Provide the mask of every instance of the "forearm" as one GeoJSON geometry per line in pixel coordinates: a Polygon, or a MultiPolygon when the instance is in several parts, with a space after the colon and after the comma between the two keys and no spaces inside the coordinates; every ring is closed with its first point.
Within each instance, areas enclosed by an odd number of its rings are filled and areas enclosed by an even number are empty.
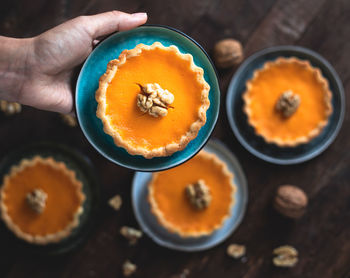
{"type": "Polygon", "coordinates": [[[19,39],[11,38],[0,36],[0,99],[3,99],[11,101],[18,101],[20,97],[22,91],[22,87],[26,78],[28,78],[29,72],[30,74],[30,69],[28,61],[28,57],[32,47],[32,39],[19,39]]]}

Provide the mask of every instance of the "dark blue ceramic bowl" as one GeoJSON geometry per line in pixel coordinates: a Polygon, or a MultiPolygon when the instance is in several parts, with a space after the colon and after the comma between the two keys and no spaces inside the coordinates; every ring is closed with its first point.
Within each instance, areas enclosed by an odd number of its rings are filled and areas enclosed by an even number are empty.
{"type": "Polygon", "coordinates": [[[100,43],[87,59],[82,68],[77,82],[76,93],[76,106],[77,116],[82,130],[89,142],[104,156],[111,161],[127,168],[140,171],[158,171],[174,167],[186,161],[196,154],[204,145],[209,138],[218,118],[220,103],[220,92],[216,72],[209,57],[202,47],[192,39],[181,32],[171,28],[162,26],[143,26],[129,31],[116,33],[112,35],[100,43]],[[170,156],[150,159],[146,159],[141,156],[134,156],[129,154],[122,148],[116,146],[113,141],[112,137],[103,132],[103,125],[100,119],[96,117],[97,103],[95,99],[95,92],[98,87],[98,82],[100,77],[106,70],[107,63],[111,60],[118,58],[119,54],[125,49],[131,49],[140,43],[150,45],[156,41],[161,42],[164,46],[176,45],[182,53],[189,53],[193,56],[195,64],[204,69],[204,76],[211,88],[209,93],[210,107],[207,112],[207,122],[200,130],[197,137],[189,143],[187,147],[182,151],[177,152],[170,156]]]}
{"type": "Polygon", "coordinates": [[[98,211],[100,198],[100,187],[92,164],[88,158],[82,154],[67,146],[53,142],[40,142],[33,144],[26,145],[15,149],[2,158],[0,164],[0,179],[2,180],[14,165],[18,165],[22,159],[30,159],[38,155],[42,157],[51,157],[58,161],[64,162],[67,167],[75,172],[77,179],[82,182],[85,199],[83,206],[83,212],[79,217],[79,225],[73,229],[71,234],[57,243],[52,243],[45,245],[39,245],[31,244],[19,239],[14,241],[14,248],[22,253],[34,254],[46,256],[47,255],[57,255],[69,252],[74,250],[83,244],[88,238],[93,229],[98,211]]]}
{"type": "Polygon", "coordinates": [[[272,163],[284,165],[300,163],[311,159],[322,153],[334,140],[340,130],[345,114],[345,101],[344,90],[340,79],[334,69],[325,59],[315,52],[305,48],[297,46],[276,46],[259,51],[248,58],[245,61],[239,68],[232,79],[229,86],[226,101],[226,109],[230,125],[235,135],[241,144],[250,152],[259,158],[272,163]],[[291,56],[310,61],[313,66],[317,67],[321,70],[324,77],[329,81],[329,85],[332,92],[332,98],[333,112],[329,120],[328,124],[323,130],[321,134],[308,143],[293,147],[289,147],[281,148],[274,144],[266,143],[262,137],[256,135],[253,128],[248,124],[246,115],[243,111],[243,102],[242,95],[246,89],[246,82],[251,79],[254,71],[262,67],[265,62],[281,57],[291,57],[291,56]]]}

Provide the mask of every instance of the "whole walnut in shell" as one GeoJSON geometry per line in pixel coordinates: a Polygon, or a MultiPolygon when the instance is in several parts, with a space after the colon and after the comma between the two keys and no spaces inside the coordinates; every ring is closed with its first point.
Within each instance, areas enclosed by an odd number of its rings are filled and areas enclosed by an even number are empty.
{"type": "Polygon", "coordinates": [[[304,213],[306,209],[308,203],[308,199],[306,193],[301,189],[295,186],[291,185],[281,185],[277,190],[276,195],[274,199],[274,206],[277,211],[281,214],[287,217],[295,219],[301,217],[304,213]]]}
{"type": "Polygon", "coordinates": [[[228,68],[238,64],[242,61],[244,57],[243,52],[242,46],[240,42],[234,39],[225,39],[216,43],[214,47],[213,54],[214,61],[217,67],[220,68],[228,68]]]}

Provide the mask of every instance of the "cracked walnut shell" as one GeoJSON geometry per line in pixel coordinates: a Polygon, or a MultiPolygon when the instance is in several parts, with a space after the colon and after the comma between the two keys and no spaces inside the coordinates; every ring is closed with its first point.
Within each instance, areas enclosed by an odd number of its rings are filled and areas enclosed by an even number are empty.
{"type": "Polygon", "coordinates": [[[238,259],[242,257],[246,254],[246,247],[244,245],[234,244],[230,244],[227,249],[227,255],[235,259],[238,259]]]}
{"type": "Polygon", "coordinates": [[[136,271],[137,267],[136,265],[131,262],[132,261],[126,260],[128,261],[125,261],[122,267],[123,269],[123,275],[127,277],[130,276],[136,271]]]}
{"type": "Polygon", "coordinates": [[[273,259],[273,261],[274,265],[278,267],[293,267],[298,261],[298,252],[294,247],[287,245],[284,246],[281,246],[273,250],[273,254],[276,256],[273,259]]]}
{"type": "Polygon", "coordinates": [[[140,238],[142,237],[142,233],[141,231],[131,227],[126,226],[122,226],[120,230],[120,234],[125,237],[125,238],[129,240],[130,245],[135,245],[140,238]]]}
{"type": "Polygon", "coordinates": [[[115,195],[115,196],[110,199],[109,199],[108,203],[110,207],[111,207],[115,210],[117,211],[121,208],[122,204],[122,199],[120,195],[115,195]]]}

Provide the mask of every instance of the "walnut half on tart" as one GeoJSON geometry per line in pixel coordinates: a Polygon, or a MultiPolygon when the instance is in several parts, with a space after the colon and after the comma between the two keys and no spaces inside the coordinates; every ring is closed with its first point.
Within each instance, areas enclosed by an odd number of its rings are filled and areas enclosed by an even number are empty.
{"type": "Polygon", "coordinates": [[[1,217],[10,230],[18,237],[28,242],[41,245],[58,242],[70,235],[72,230],[79,224],[79,217],[83,211],[83,204],[85,197],[82,191],[82,183],[76,177],[75,172],[67,168],[63,162],[58,162],[51,158],[43,158],[38,155],[31,159],[23,159],[18,166],[13,166],[8,174],[4,177],[4,181],[0,193],[0,197],[1,217]]]}
{"type": "Polygon", "coordinates": [[[210,104],[208,96],[210,87],[204,78],[204,70],[194,64],[192,55],[180,53],[176,46],[165,47],[158,41],[149,46],[141,44],[130,50],[125,50],[120,54],[119,58],[108,63],[106,72],[100,79],[99,86],[95,96],[98,104],[96,115],[102,120],[104,132],[112,137],[116,145],[124,148],[129,153],[133,155],[141,155],[148,158],[167,156],[184,149],[190,141],[196,137],[200,129],[206,123],[206,112],[210,104]]]}
{"type": "Polygon", "coordinates": [[[197,237],[209,235],[218,229],[222,227],[228,217],[230,217],[235,200],[234,195],[236,188],[233,182],[233,175],[228,169],[225,163],[214,154],[203,151],[185,163],[172,169],[153,174],[152,178],[148,186],[148,198],[152,212],[156,217],[159,223],[169,231],[177,234],[183,237],[197,237]]]}
{"type": "Polygon", "coordinates": [[[255,133],[263,137],[267,143],[273,143],[281,147],[292,147],[303,143],[307,143],[320,134],[323,129],[327,124],[332,111],[332,103],[331,105],[332,94],[329,88],[328,81],[322,75],[320,69],[311,66],[310,62],[293,57],[289,58],[280,57],[274,61],[266,62],[262,68],[255,71],[252,78],[246,82],[246,90],[243,95],[244,105],[243,109],[248,118],[248,123],[255,129],[255,133]]]}

